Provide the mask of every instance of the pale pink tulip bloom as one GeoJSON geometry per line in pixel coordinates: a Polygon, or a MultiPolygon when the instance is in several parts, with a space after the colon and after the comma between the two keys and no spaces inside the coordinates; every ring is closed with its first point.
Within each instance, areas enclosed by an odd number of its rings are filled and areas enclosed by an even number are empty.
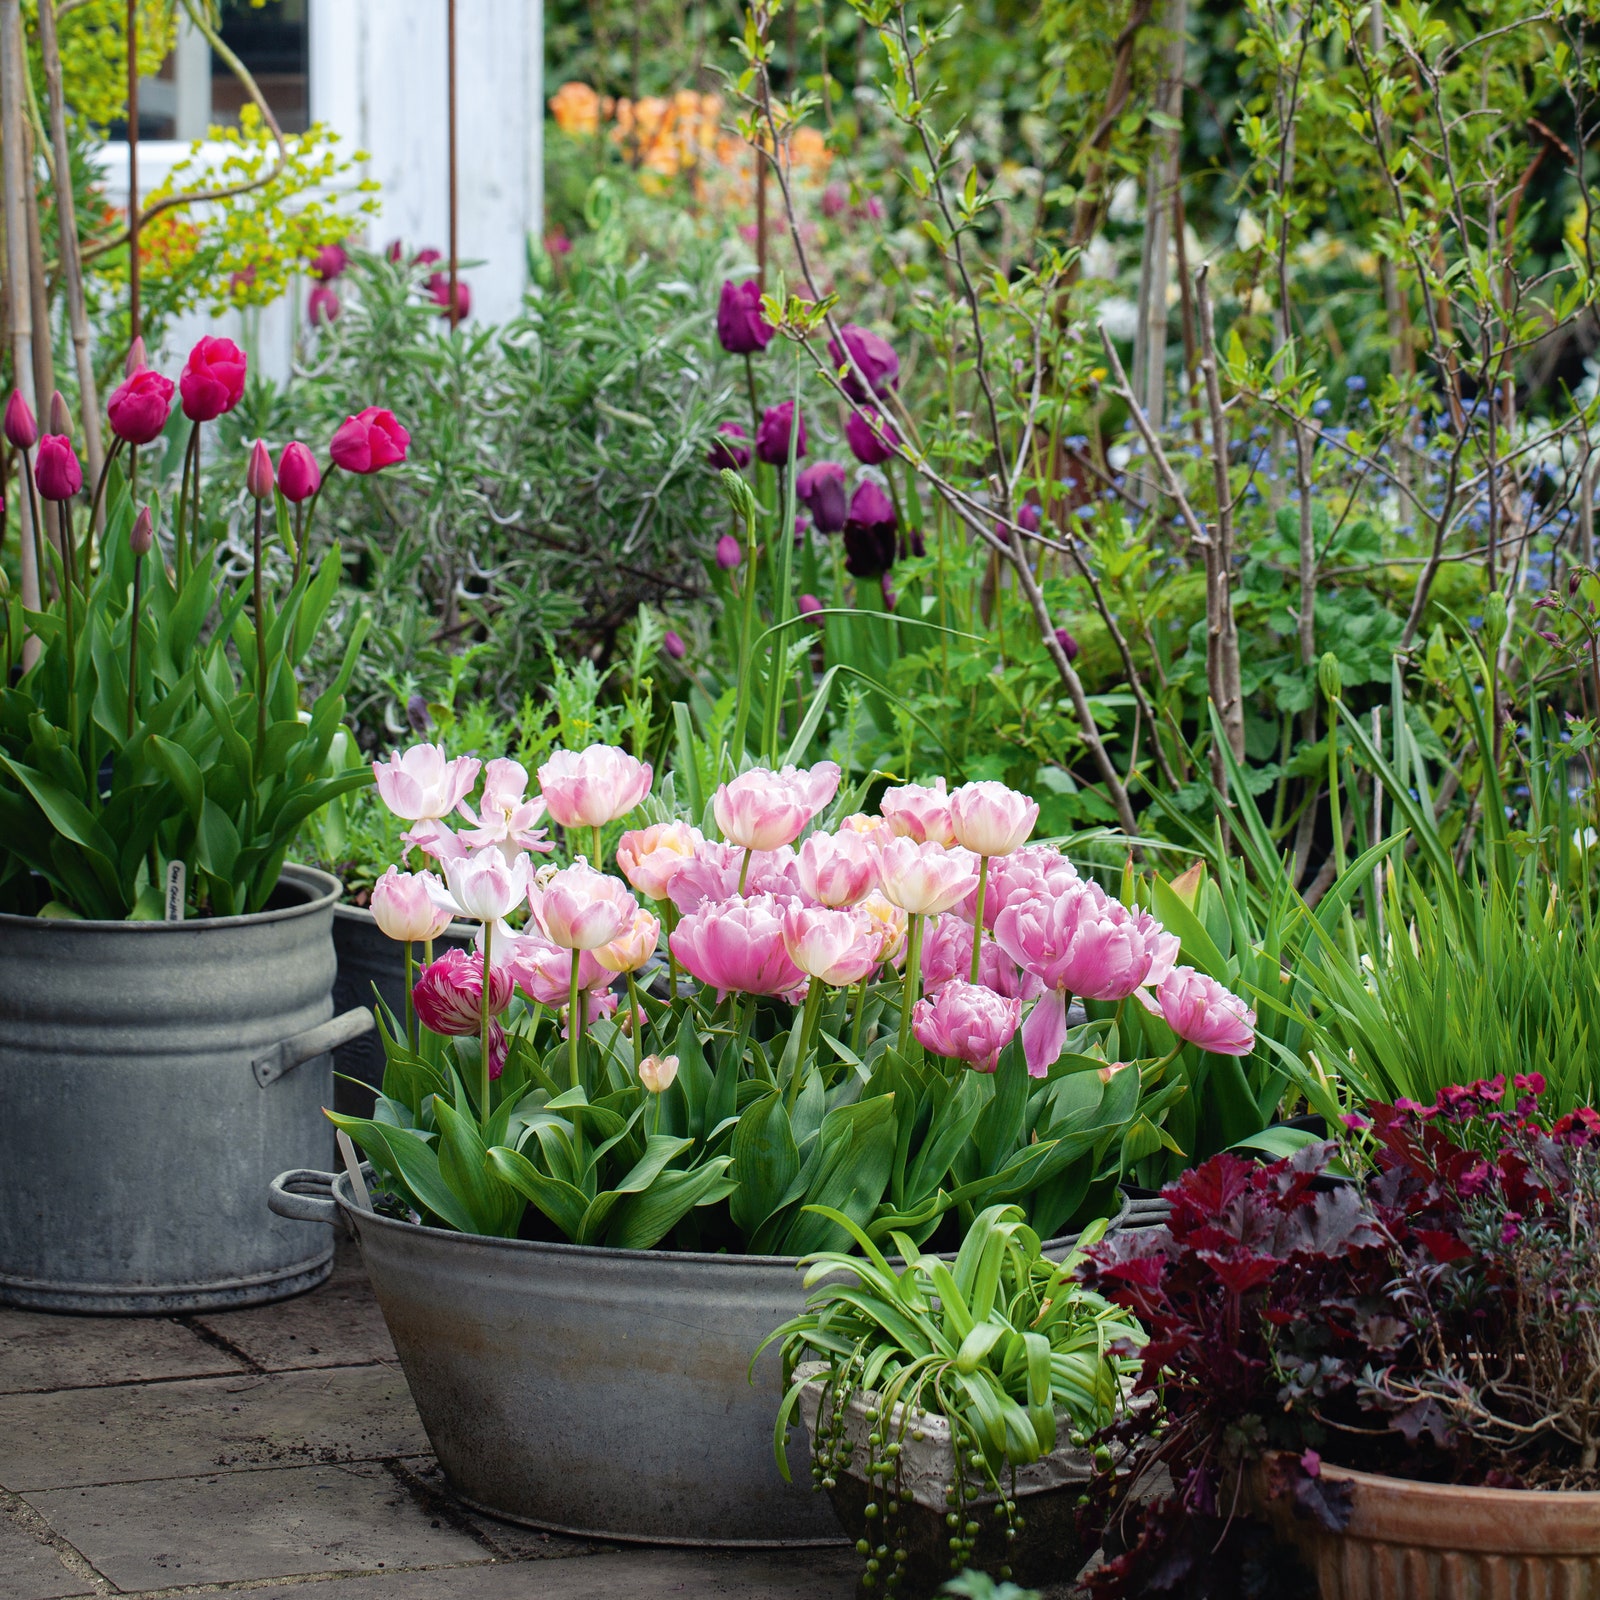
{"type": "Polygon", "coordinates": [[[1160,981],[1153,998],[1142,989],[1137,996],[1151,1013],[1160,1014],[1178,1037],[1209,1052],[1233,1056],[1246,1056],[1254,1049],[1256,1013],[1239,997],[1212,978],[1186,966],[1175,968],[1160,981]]]}
{"type": "Polygon", "coordinates": [[[964,785],[950,797],[949,810],[955,842],[981,856],[1005,858],[1025,844],[1038,818],[1039,806],[1033,799],[996,781],[980,781],[964,785]]]}
{"type": "Polygon", "coordinates": [[[945,779],[940,776],[932,786],[909,785],[887,789],[880,803],[880,810],[896,836],[948,846],[956,843],[945,779]]]}
{"type": "Polygon", "coordinates": [[[370,899],[370,909],[380,930],[391,939],[408,942],[427,941],[439,937],[449,925],[452,915],[439,906],[430,893],[438,894],[445,887],[432,872],[407,873],[390,866],[375,883],[370,899]]]}
{"type": "Polygon", "coordinates": [[[469,852],[457,833],[440,819],[420,819],[401,835],[402,841],[421,850],[426,855],[437,861],[464,857],[469,852]]]}
{"type": "Polygon", "coordinates": [[[971,853],[959,847],[949,848],[933,841],[919,842],[907,836],[897,837],[879,851],[879,872],[881,888],[888,899],[912,915],[932,915],[947,911],[962,901],[975,885],[978,861],[971,853]]]}
{"type": "Polygon", "coordinates": [[[639,1063],[638,1074],[642,1086],[652,1094],[663,1094],[675,1080],[679,1069],[679,1058],[673,1054],[663,1057],[651,1055],[646,1057],[639,1063]]]}
{"type": "Polygon", "coordinates": [[[869,915],[853,909],[834,909],[790,903],[783,916],[783,941],[790,958],[803,974],[832,987],[847,987],[860,981],[878,967],[880,941],[869,915]]]}
{"type": "Polygon", "coordinates": [[[826,760],[805,771],[788,765],[779,772],[754,767],[718,787],[713,804],[714,817],[726,840],[742,849],[769,851],[794,842],[805,827],[835,796],[841,774],[838,765],[826,760]]]}
{"type": "MultiPolygon", "coordinates": [[[[418,1019],[433,1033],[458,1037],[479,1034],[481,1026],[483,997],[483,962],[481,956],[454,947],[423,969],[414,986],[413,997],[418,1019]]],[[[512,977],[496,963],[490,968],[489,1005],[491,1016],[504,1010],[512,996],[512,977]]]]}
{"type": "Polygon", "coordinates": [[[612,941],[631,927],[638,909],[637,903],[620,880],[595,870],[582,860],[556,872],[529,895],[530,912],[541,933],[553,943],[566,949],[593,950],[612,941]]]}
{"type": "Polygon", "coordinates": [[[441,909],[473,921],[499,923],[519,906],[528,895],[531,881],[531,868],[528,856],[520,855],[510,863],[496,849],[478,854],[444,858],[440,864],[445,878],[445,889],[429,889],[430,895],[441,909]]]}
{"type": "Polygon", "coordinates": [[[804,841],[797,855],[797,876],[801,891],[812,900],[824,906],[837,907],[857,904],[877,885],[877,852],[869,838],[858,832],[846,831],[835,834],[814,833],[804,841]]]}
{"type": "Polygon", "coordinates": [[[538,771],[540,787],[550,815],[565,828],[599,828],[630,813],[649,793],[652,781],[652,769],[616,747],[593,744],[579,754],[563,750],[554,752],[538,771]]]}
{"type": "Polygon", "coordinates": [[[752,851],[746,866],[744,849],[716,841],[703,841],[695,847],[694,856],[672,878],[668,893],[676,909],[685,914],[738,896],[742,874],[745,895],[771,894],[785,900],[799,893],[795,851],[787,845],[771,851],[752,851]]]}
{"type": "Polygon", "coordinates": [[[1174,970],[1180,953],[1181,943],[1177,935],[1170,933],[1151,913],[1137,909],[1133,914],[1135,925],[1145,940],[1146,946],[1151,952],[1151,964],[1144,980],[1143,989],[1154,989],[1174,970]]]}
{"type": "MultiPolygon", "coordinates": [[[[504,967],[516,984],[536,1003],[558,1009],[569,1003],[573,951],[554,944],[535,933],[514,934],[504,944],[504,967]]],[[[615,975],[601,966],[591,951],[579,952],[578,973],[580,991],[607,990],[615,975]]],[[[494,952],[494,967],[498,971],[502,964],[502,940],[496,936],[494,952]]]]}
{"type": "MultiPolygon", "coordinates": [[[[924,931],[921,953],[922,981],[925,992],[929,994],[953,978],[969,978],[974,926],[957,915],[947,913],[934,920],[924,931]]],[[[1031,1000],[1043,993],[1043,983],[1032,974],[1021,971],[1013,960],[990,938],[981,945],[979,983],[1003,996],[1031,1000]]]]}
{"type": "Polygon", "coordinates": [[[679,964],[700,981],[716,989],[720,1000],[730,992],[794,996],[805,986],[805,976],[789,957],[783,938],[784,903],[770,895],[762,894],[705,906],[684,918],[670,936],[670,947],[679,964]]]}
{"type": "Polygon", "coordinates": [[[616,847],[616,865],[635,890],[646,898],[657,901],[666,898],[673,879],[704,841],[698,830],[681,821],[673,821],[623,833],[616,847]]]}
{"type": "Polygon", "coordinates": [[[450,813],[471,792],[481,764],[475,759],[466,757],[448,759],[442,745],[422,743],[402,753],[392,750],[387,762],[373,762],[373,771],[379,795],[393,815],[408,821],[442,818],[450,813]]]}
{"type": "Polygon", "coordinates": [[[656,952],[661,926],[659,919],[650,912],[640,909],[635,914],[631,925],[618,937],[594,950],[595,959],[610,972],[620,974],[634,972],[646,965],[656,952]]]}
{"type": "MultiPolygon", "coordinates": [[[[914,1005],[912,1016],[912,1031],[925,1048],[943,1058],[962,1061],[982,1072],[995,1072],[1001,1052],[1014,1036],[1021,1021],[1022,1000],[1002,997],[986,987],[954,979],[914,1005]]],[[[1030,1074],[1042,1076],[1044,1071],[1034,1072],[1030,1064],[1030,1074]]]]}
{"type": "Polygon", "coordinates": [[[472,850],[496,849],[509,858],[524,850],[547,854],[554,848],[538,825],[544,818],[546,806],[542,797],[527,798],[528,773],[520,763],[503,757],[489,761],[476,812],[464,799],[457,808],[460,815],[474,826],[460,834],[461,842],[472,850]]]}
{"type": "Polygon", "coordinates": [[[836,832],[857,834],[876,846],[881,846],[897,835],[886,818],[865,813],[853,813],[839,821],[836,832]]]}
{"type": "Polygon", "coordinates": [[[880,964],[899,965],[904,956],[908,926],[906,911],[891,903],[879,890],[874,889],[859,904],[857,909],[869,918],[878,941],[878,960],[880,964]]]}

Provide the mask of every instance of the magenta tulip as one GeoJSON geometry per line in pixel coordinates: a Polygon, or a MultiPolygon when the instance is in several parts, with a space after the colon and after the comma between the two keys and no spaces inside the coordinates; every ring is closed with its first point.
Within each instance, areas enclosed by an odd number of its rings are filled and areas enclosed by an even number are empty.
{"type": "Polygon", "coordinates": [[[368,407],[345,421],[335,433],[330,445],[330,454],[335,464],[353,474],[368,475],[405,460],[410,440],[409,433],[388,409],[368,407]]]}
{"type": "Polygon", "coordinates": [[[478,759],[467,757],[448,759],[442,745],[424,743],[412,746],[403,753],[392,750],[386,762],[373,762],[373,770],[378,794],[393,815],[409,821],[441,818],[449,815],[472,790],[481,767],[478,759]]]}
{"type": "MultiPolygon", "coordinates": [[[[441,315],[448,316],[450,308],[450,279],[447,273],[440,272],[430,276],[426,282],[425,289],[429,296],[441,309],[441,315]]],[[[458,322],[470,317],[472,301],[470,285],[458,276],[455,289],[458,322]]]]}
{"type": "Polygon", "coordinates": [[[896,560],[898,521],[893,503],[882,488],[868,479],[859,485],[852,498],[843,534],[846,570],[854,577],[871,578],[887,572],[896,560]]]}
{"type": "Polygon", "coordinates": [[[34,470],[35,483],[41,498],[62,503],[71,499],[81,491],[83,484],[82,467],[73,449],[71,439],[64,434],[47,434],[40,439],[34,470]]]}
{"type": "Polygon", "coordinates": [[[796,477],[796,496],[811,514],[816,531],[821,534],[833,534],[842,530],[847,520],[846,480],[844,467],[837,463],[824,461],[816,463],[802,470],[796,477]]]}
{"type": "Polygon", "coordinates": [[[307,321],[312,327],[325,326],[337,320],[341,312],[341,303],[337,292],[329,284],[319,283],[310,290],[307,302],[307,321]]]}
{"type": "Polygon", "coordinates": [[[13,389],[6,405],[3,426],[6,439],[15,449],[28,450],[33,448],[39,437],[38,425],[33,411],[18,389],[13,389]]]}
{"type": "Polygon", "coordinates": [[[331,243],[318,248],[311,260],[310,271],[314,277],[325,282],[341,275],[347,268],[349,261],[348,253],[341,244],[331,243]]]}
{"type": "Polygon", "coordinates": [[[830,338],[828,348],[831,359],[841,371],[840,381],[845,393],[858,402],[866,402],[875,396],[882,397],[899,384],[900,360],[887,341],[880,336],[855,324],[844,324],[840,331],[843,343],[830,338]]]}
{"type": "Polygon", "coordinates": [[[278,486],[285,499],[294,504],[302,503],[315,494],[320,486],[321,474],[313,455],[305,445],[297,441],[292,441],[284,447],[278,465],[278,486]]]}
{"type": "Polygon", "coordinates": [[[731,992],[793,996],[803,987],[806,978],[790,957],[783,938],[783,902],[764,894],[705,906],[684,918],[670,936],[669,945],[679,964],[697,979],[717,990],[719,1000],[731,992]]]}
{"type": "Polygon", "coordinates": [[[193,347],[180,376],[179,387],[183,412],[191,421],[205,422],[231,411],[243,396],[247,363],[245,355],[232,341],[225,338],[202,337],[193,347]]]}
{"type": "Polygon", "coordinates": [[[756,454],[763,462],[778,466],[785,465],[789,460],[792,435],[794,456],[797,460],[807,454],[807,434],[803,416],[798,411],[793,400],[766,409],[757,428],[755,447],[756,454]]]}
{"type": "Polygon", "coordinates": [[[108,401],[108,417],[112,433],[129,444],[143,447],[161,435],[171,412],[175,388],[172,381],[142,365],[133,371],[112,393],[108,401]]]}
{"type": "Polygon", "coordinates": [[[538,770],[541,791],[552,818],[564,828],[598,828],[627,815],[649,795],[653,776],[651,766],[614,747],[595,744],[578,753],[558,749],[538,770]]]}
{"type": "Polygon", "coordinates": [[[1001,1053],[1016,1033],[1021,1021],[1022,1000],[1004,997],[987,988],[955,979],[943,984],[935,993],[917,1002],[912,1014],[912,1029],[920,1043],[934,1055],[964,1062],[980,1072],[995,1072],[1001,1053]]]}
{"type": "Polygon", "coordinates": [[[270,455],[263,441],[257,438],[252,448],[247,469],[246,484],[248,493],[256,500],[262,501],[272,497],[275,486],[275,478],[270,455]]]}
{"type": "Polygon", "coordinates": [[[150,552],[154,542],[154,531],[152,514],[148,505],[140,509],[129,535],[129,548],[135,556],[142,556],[150,552]]]}
{"type": "Polygon", "coordinates": [[[1242,999],[1211,978],[1189,967],[1177,967],[1158,983],[1153,999],[1141,988],[1137,997],[1151,1011],[1162,1016],[1177,1037],[1213,1053],[1234,1056],[1246,1056],[1254,1049],[1256,1014],[1242,999]]]}
{"type": "Polygon", "coordinates": [[[738,284],[726,279],[721,288],[716,318],[717,338],[729,354],[748,355],[762,352],[774,336],[775,330],[767,321],[762,310],[762,294],[759,279],[752,278],[738,284]]]}
{"type": "MultiPolygon", "coordinates": [[[[480,1033],[483,1002],[483,957],[458,948],[452,948],[422,970],[412,992],[418,1018],[433,1033],[456,1037],[468,1037],[480,1033]]],[[[491,968],[489,982],[489,1008],[492,1015],[504,1010],[513,995],[512,975],[498,962],[491,968]]]]}

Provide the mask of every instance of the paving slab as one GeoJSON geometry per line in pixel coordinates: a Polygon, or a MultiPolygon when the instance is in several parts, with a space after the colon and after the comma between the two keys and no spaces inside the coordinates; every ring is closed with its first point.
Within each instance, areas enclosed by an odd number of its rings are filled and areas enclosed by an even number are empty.
{"type": "Polygon", "coordinates": [[[248,1310],[195,1316],[194,1323],[243,1353],[251,1361],[269,1371],[396,1361],[395,1352],[354,1243],[340,1240],[334,1272],[323,1286],[298,1298],[248,1310]]]}
{"type": "MultiPolygon", "coordinates": [[[[491,1562],[494,1555],[471,1536],[426,1513],[409,1489],[381,1464],[272,1469],[195,1478],[44,1491],[27,1496],[30,1504],[119,1589],[132,1592],[208,1583],[224,1583],[327,1573],[376,1572],[491,1562]]],[[[388,1600],[389,1589],[374,1591],[388,1600]]]]}
{"type": "Polygon", "coordinates": [[[0,1309],[0,1395],[235,1373],[248,1369],[244,1364],[174,1319],[103,1318],[0,1309]]]}
{"type": "Polygon", "coordinates": [[[261,1587],[250,1591],[251,1600],[696,1600],[710,1596],[736,1596],[743,1600],[853,1600],[860,1562],[853,1552],[754,1552],[746,1554],[697,1553],[641,1548],[560,1562],[504,1564],[334,1580],[330,1582],[261,1587]]]}
{"type": "Polygon", "coordinates": [[[16,1525],[0,1509],[0,1600],[55,1600],[94,1593],[93,1586],[67,1569],[49,1544],[35,1538],[25,1529],[16,1525]]]}
{"type": "Polygon", "coordinates": [[[0,1486],[16,1491],[194,1476],[226,1470],[375,1459],[428,1453],[428,1444],[400,1370],[375,1365],[0,1397],[0,1486]]]}

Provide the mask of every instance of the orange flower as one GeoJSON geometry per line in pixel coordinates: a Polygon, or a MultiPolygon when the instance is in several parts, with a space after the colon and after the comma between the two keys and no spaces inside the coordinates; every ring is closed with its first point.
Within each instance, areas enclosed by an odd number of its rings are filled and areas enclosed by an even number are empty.
{"type": "Polygon", "coordinates": [[[600,100],[595,90],[585,83],[570,81],[563,84],[549,100],[549,109],[558,126],[563,132],[574,135],[592,135],[598,130],[601,113],[600,100]]]}

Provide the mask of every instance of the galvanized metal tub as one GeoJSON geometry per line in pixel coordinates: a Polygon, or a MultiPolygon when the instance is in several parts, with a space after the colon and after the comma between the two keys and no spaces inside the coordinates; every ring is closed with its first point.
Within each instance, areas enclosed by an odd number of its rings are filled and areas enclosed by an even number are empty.
{"type": "MultiPolygon", "coordinates": [[[[332,933],[337,969],[332,998],[336,1012],[372,1005],[375,991],[396,1017],[405,1015],[405,947],[381,932],[370,909],[340,903],[334,907],[332,933]]],[[[375,1028],[345,1043],[334,1052],[333,1109],[349,1115],[370,1117],[376,1091],[381,1089],[385,1063],[381,1038],[375,1028]]],[[[474,936],[474,928],[459,923],[451,925],[435,946],[436,955],[450,945],[469,946],[474,936]]]]}
{"type": "Polygon", "coordinates": [[[332,1231],[312,1234],[270,1214],[262,1190],[284,1166],[318,1160],[327,1148],[332,1048],[372,1022],[365,1010],[330,1019],[334,966],[331,925],[338,880],[308,868],[286,867],[271,909],[252,915],[161,924],[0,917],[0,1302],[37,1309],[115,1314],[159,1314],[255,1304],[297,1293],[323,1280],[332,1267],[332,1231]]]}

